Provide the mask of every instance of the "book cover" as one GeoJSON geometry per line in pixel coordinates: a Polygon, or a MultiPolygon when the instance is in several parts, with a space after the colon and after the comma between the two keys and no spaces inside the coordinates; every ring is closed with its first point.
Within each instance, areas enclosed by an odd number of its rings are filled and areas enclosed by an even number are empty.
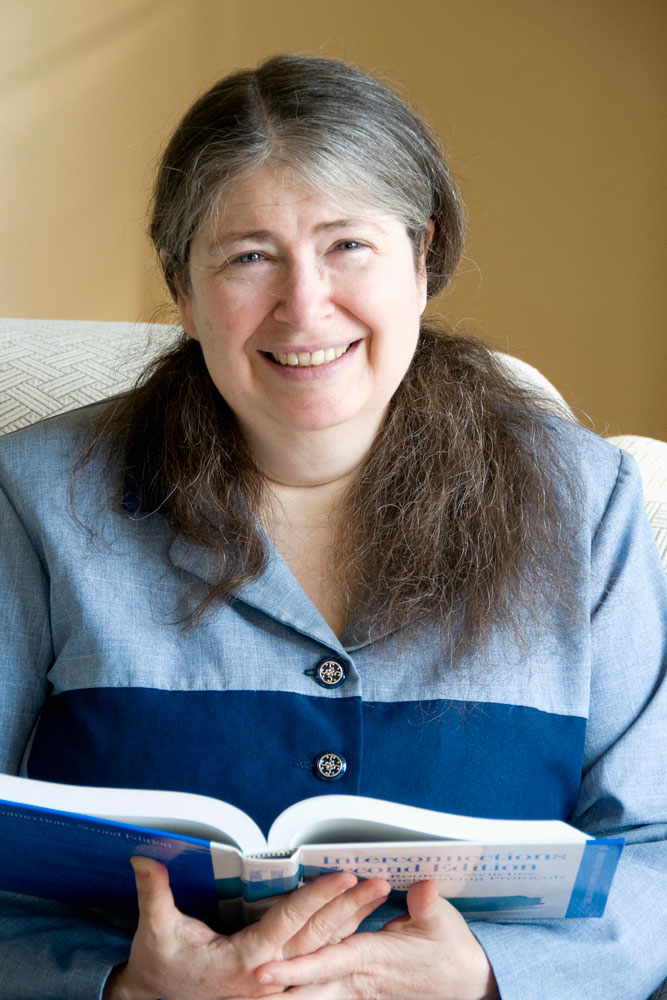
{"type": "Polygon", "coordinates": [[[623,844],[621,839],[596,840],[559,821],[506,821],[454,816],[378,800],[332,795],[301,801],[280,815],[266,840],[253,822],[234,807],[200,796],[177,793],[64,786],[0,774],[0,888],[11,892],[136,912],[136,894],[130,857],[144,854],[166,864],[177,907],[224,930],[240,925],[245,915],[261,912],[261,901],[293,889],[303,881],[328,871],[351,870],[361,878],[385,877],[393,886],[388,908],[404,908],[405,892],[414,881],[434,880],[442,894],[468,919],[512,919],[601,916],[623,844]],[[206,832],[204,837],[187,832],[187,813],[193,815],[193,831],[206,832]],[[87,803],[96,807],[96,815],[75,811],[87,803]],[[449,838],[451,833],[476,832],[485,836],[449,838]],[[121,815],[121,806],[135,815],[121,815]]]}

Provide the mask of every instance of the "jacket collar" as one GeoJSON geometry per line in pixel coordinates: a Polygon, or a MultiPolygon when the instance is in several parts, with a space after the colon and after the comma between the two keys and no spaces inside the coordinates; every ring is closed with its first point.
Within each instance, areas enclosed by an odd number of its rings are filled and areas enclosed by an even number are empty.
{"type": "MultiPolygon", "coordinates": [[[[268,557],[267,567],[261,577],[243,586],[233,593],[233,600],[238,600],[338,652],[353,651],[383,636],[377,633],[371,636],[367,627],[353,620],[349,622],[341,638],[337,637],[300,585],[265,533],[264,540],[268,557]]],[[[218,564],[214,553],[179,533],[169,547],[169,558],[174,566],[212,585],[218,578],[218,564]]],[[[130,516],[137,516],[141,506],[139,486],[130,474],[126,473],[122,501],[123,506],[130,516]]]]}
{"type": "MultiPolygon", "coordinates": [[[[350,652],[383,637],[379,634],[370,635],[368,629],[354,620],[349,623],[341,639],[337,637],[300,585],[268,537],[264,536],[268,559],[267,567],[259,578],[239,588],[233,594],[233,600],[241,602],[271,617],[275,620],[303,634],[340,653],[350,652]]],[[[182,535],[177,535],[170,546],[169,557],[174,566],[210,584],[216,581],[218,573],[218,563],[213,553],[182,535]]]]}
{"type": "MultiPolygon", "coordinates": [[[[267,569],[259,578],[239,588],[233,594],[233,598],[314,639],[328,648],[343,652],[344,648],[321,614],[308,597],[271,542],[265,539],[268,557],[267,569]]],[[[169,557],[173,565],[211,584],[217,579],[218,565],[213,553],[179,534],[170,545],[169,557]]]]}

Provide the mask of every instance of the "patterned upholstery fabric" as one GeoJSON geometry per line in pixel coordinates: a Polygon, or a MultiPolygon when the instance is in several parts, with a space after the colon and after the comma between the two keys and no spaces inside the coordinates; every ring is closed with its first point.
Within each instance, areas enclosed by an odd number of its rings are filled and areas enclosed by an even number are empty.
{"type": "Polygon", "coordinates": [[[646,509],[663,562],[667,569],[667,443],[647,437],[628,435],[609,437],[610,441],[631,454],[638,463],[642,476],[644,488],[644,500],[646,509]]]}
{"type": "Polygon", "coordinates": [[[101,399],[128,388],[145,365],[175,334],[177,328],[160,325],[106,322],[0,319],[0,433],[11,431],[36,421],[101,399]]]}
{"type": "MultiPolygon", "coordinates": [[[[98,400],[128,388],[150,359],[177,335],[177,327],[155,324],[17,319],[0,319],[0,435],[49,416],[98,400]]],[[[610,439],[634,455],[639,464],[644,479],[646,508],[667,570],[667,443],[630,435],[610,439]]],[[[564,406],[564,402],[556,390],[539,371],[521,360],[502,354],[501,359],[515,380],[538,388],[564,406]]]]}

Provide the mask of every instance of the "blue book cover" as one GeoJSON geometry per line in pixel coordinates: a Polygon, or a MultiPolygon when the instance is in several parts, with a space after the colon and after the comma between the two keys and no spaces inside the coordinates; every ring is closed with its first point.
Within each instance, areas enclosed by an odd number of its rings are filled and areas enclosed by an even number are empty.
{"type": "Polygon", "coordinates": [[[522,919],[602,916],[623,844],[622,839],[594,839],[560,821],[513,821],[461,817],[363,797],[327,795],[295,803],[276,819],[267,839],[252,820],[232,805],[185,793],[65,786],[0,774],[0,890],[136,913],[136,890],[130,857],[143,854],[166,864],[177,907],[225,931],[262,912],[264,901],[324,872],[346,870],[362,878],[385,877],[392,883],[392,893],[384,908],[387,919],[404,910],[406,889],[416,881],[435,880],[440,892],[468,919],[522,919]]]}
{"type": "Polygon", "coordinates": [[[134,875],[129,859],[135,855],[144,855],[161,861],[168,867],[171,886],[176,904],[180,910],[212,923],[219,917],[218,892],[241,897],[240,864],[237,879],[216,885],[209,842],[181,834],[172,834],[113,821],[32,806],[0,801],[0,885],[4,890],[94,906],[104,905],[116,910],[136,912],[136,893],[134,875]]]}

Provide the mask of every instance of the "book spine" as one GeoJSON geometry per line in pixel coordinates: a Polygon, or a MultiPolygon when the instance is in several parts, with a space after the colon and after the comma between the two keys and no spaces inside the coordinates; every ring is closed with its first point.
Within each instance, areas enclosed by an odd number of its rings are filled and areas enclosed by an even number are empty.
{"type": "Polygon", "coordinates": [[[288,857],[270,857],[264,858],[245,858],[242,862],[242,872],[241,877],[243,885],[242,894],[245,901],[250,903],[292,891],[298,887],[301,874],[301,866],[296,856],[288,857]]]}
{"type": "Polygon", "coordinates": [[[586,843],[566,914],[566,918],[589,917],[602,917],[612,882],[625,840],[618,839],[590,840],[586,843]]]}

